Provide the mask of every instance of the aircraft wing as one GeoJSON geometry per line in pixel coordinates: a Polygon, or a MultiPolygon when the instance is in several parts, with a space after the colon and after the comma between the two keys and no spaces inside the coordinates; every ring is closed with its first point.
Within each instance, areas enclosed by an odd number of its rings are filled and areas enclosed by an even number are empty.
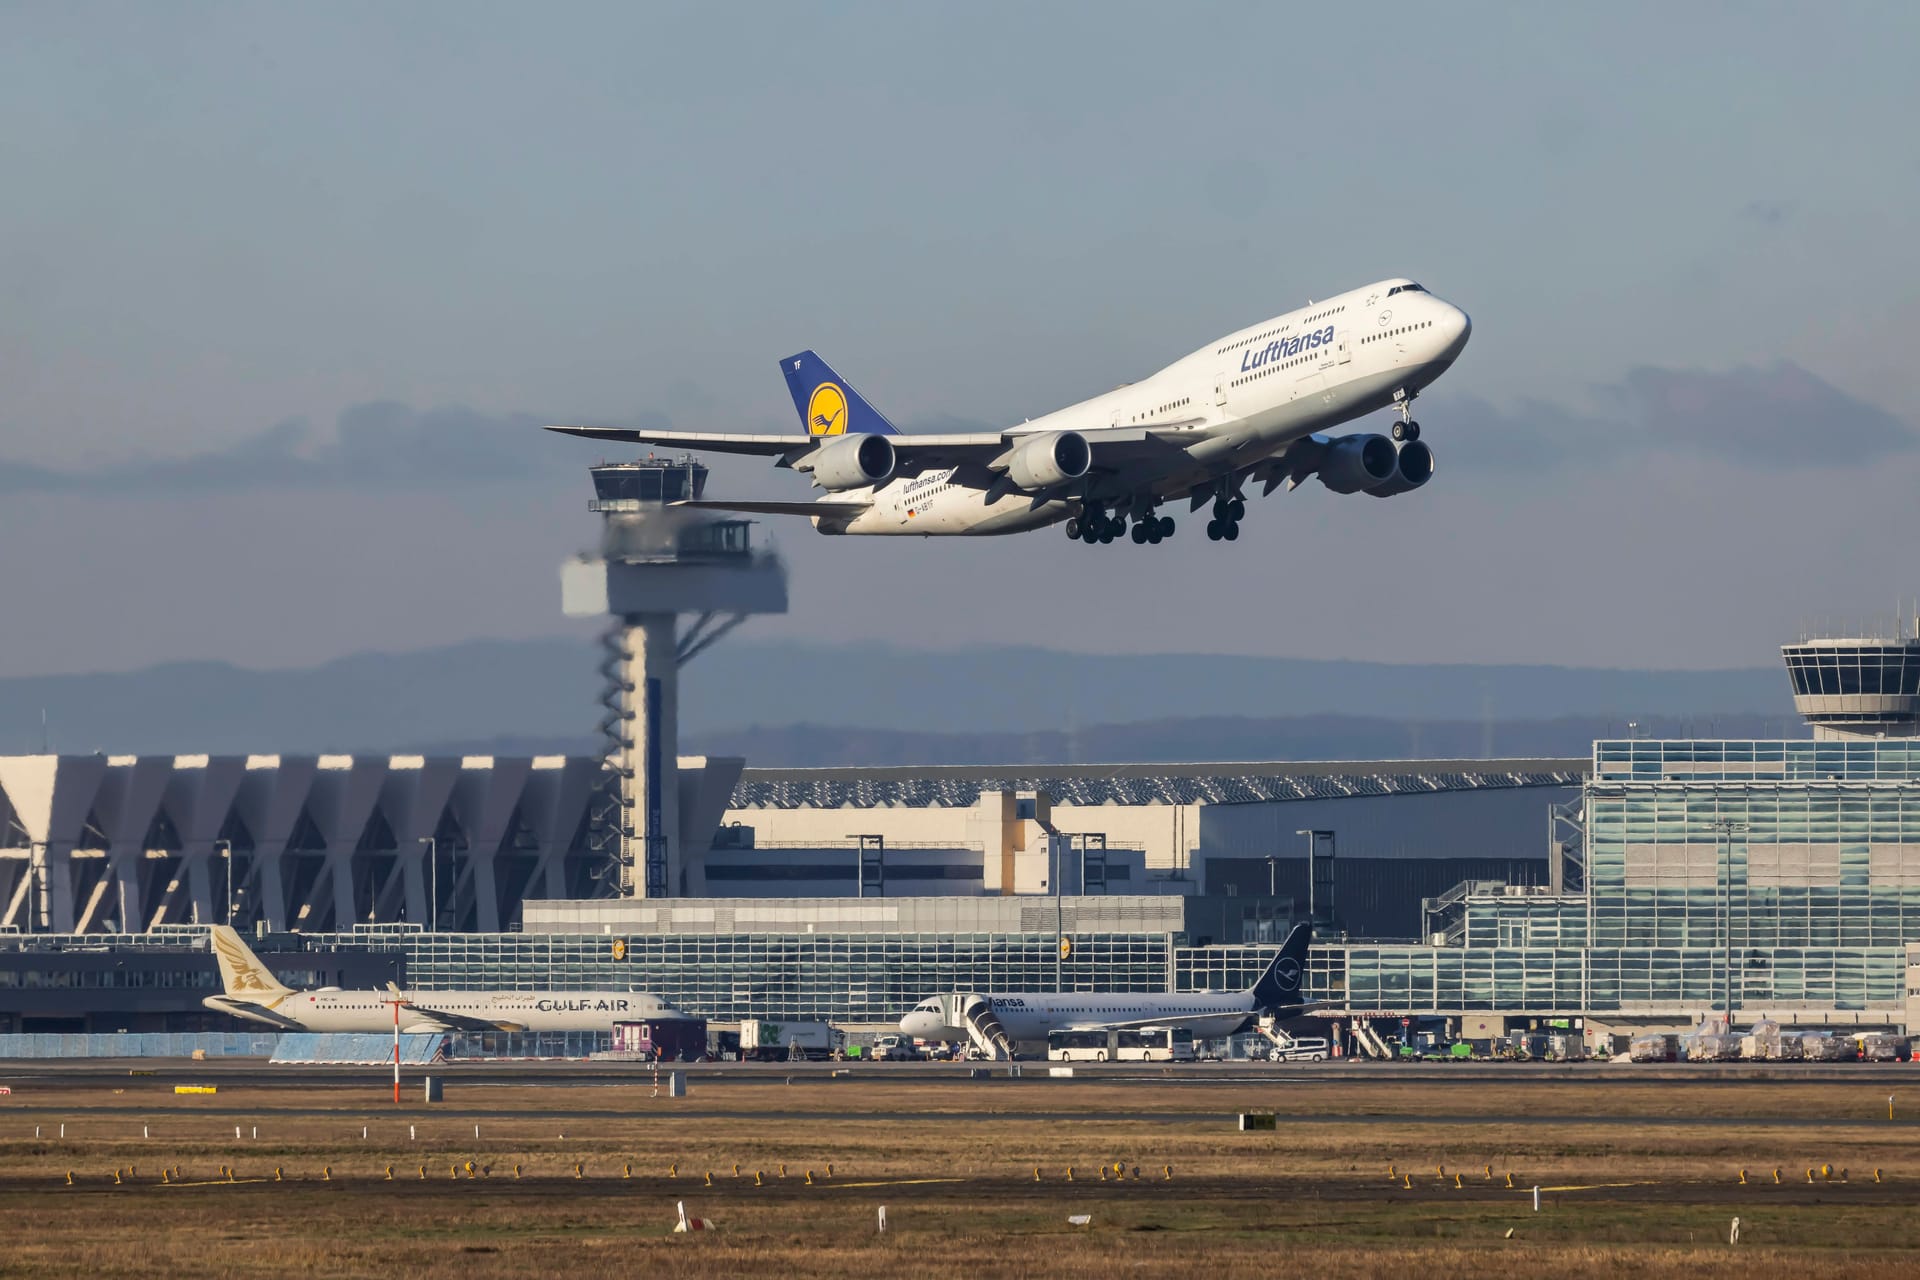
{"type": "Polygon", "coordinates": [[[467,1032],[526,1031],[526,1025],[506,1020],[495,1020],[452,1013],[434,1008],[409,1000],[402,1005],[403,1009],[425,1019],[439,1024],[450,1030],[467,1032]]]}
{"type": "MultiPolygon", "coordinates": [[[[661,446],[668,448],[777,458],[787,465],[834,438],[786,435],[691,432],[564,425],[552,425],[546,430],[598,440],[661,446]]],[[[914,476],[925,470],[974,464],[991,468],[1031,430],[1016,428],[1005,431],[933,434],[899,434],[886,437],[895,450],[900,476],[914,476]]],[[[1179,455],[1189,443],[1204,437],[1195,420],[1137,428],[1109,427],[1082,432],[1090,445],[1094,470],[1109,470],[1179,455]]]]}
{"type": "Polygon", "coordinates": [[[872,505],[868,502],[833,500],[810,501],[745,500],[729,501],[707,500],[688,500],[671,503],[672,507],[722,511],[752,514],[849,517],[863,513],[872,505]]]}

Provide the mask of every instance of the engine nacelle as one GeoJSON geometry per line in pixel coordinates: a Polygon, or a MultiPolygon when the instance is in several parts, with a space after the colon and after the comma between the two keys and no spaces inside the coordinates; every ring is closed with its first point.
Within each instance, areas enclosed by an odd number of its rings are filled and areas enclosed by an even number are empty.
{"type": "Polygon", "coordinates": [[[1385,483],[1367,491],[1374,497],[1388,497],[1418,489],[1431,479],[1435,468],[1434,457],[1429,447],[1417,440],[1403,445],[1400,449],[1394,474],[1385,483]]]}
{"type": "Polygon", "coordinates": [[[1318,470],[1320,482],[1332,492],[1344,494],[1375,490],[1396,477],[1398,466],[1395,449],[1391,440],[1380,434],[1357,434],[1338,438],[1331,443],[1318,470]]]}
{"type": "Polygon", "coordinates": [[[1023,490],[1044,490],[1083,477],[1090,468],[1091,450],[1084,436],[1074,430],[1036,434],[1023,441],[1013,450],[1007,465],[1007,476],[1023,490]]]}
{"type": "Polygon", "coordinates": [[[830,491],[841,491],[882,484],[893,477],[897,462],[895,449],[886,436],[867,433],[856,433],[842,436],[818,447],[802,463],[803,469],[809,470],[817,484],[830,491]]]}

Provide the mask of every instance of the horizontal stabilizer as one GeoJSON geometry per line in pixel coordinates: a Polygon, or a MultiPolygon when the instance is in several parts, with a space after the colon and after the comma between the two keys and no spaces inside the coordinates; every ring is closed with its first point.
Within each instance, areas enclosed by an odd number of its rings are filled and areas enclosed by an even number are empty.
{"type": "Polygon", "coordinates": [[[566,425],[548,425],[547,430],[595,440],[654,445],[672,448],[758,456],[776,457],[806,449],[808,441],[793,438],[761,434],[691,432],[566,425]]]}

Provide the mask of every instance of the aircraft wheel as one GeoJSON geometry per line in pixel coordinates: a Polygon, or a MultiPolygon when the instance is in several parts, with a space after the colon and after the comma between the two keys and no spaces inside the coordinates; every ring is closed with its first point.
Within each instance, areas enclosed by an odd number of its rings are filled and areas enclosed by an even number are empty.
{"type": "Polygon", "coordinates": [[[1065,524],[1066,536],[1071,540],[1081,539],[1083,527],[1081,521],[1077,518],[1069,518],[1065,524]]]}
{"type": "Polygon", "coordinates": [[[1217,518],[1208,522],[1206,529],[1206,534],[1209,540],[1217,541],[1221,540],[1223,536],[1221,523],[1217,518]]]}
{"type": "Polygon", "coordinates": [[[1420,428],[1417,421],[1408,420],[1394,424],[1391,432],[1393,440],[1397,442],[1410,442],[1418,440],[1420,435],[1420,428]]]}
{"type": "Polygon", "coordinates": [[[1144,524],[1136,522],[1130,530],[1131,539],[1135,544],[1144,545],[1146,541],[1146,528],[1144,524]]]}
{"type": "Polygon", "coordinates": [[[1216,520],[1224,520],[1229,518],[1230,512],[1228,501],[1224,499],[1218,499],[1213,503],[1212,514],[1216,520]]]}
{"type": "Polygon", "coordinates": [[[1246,511],[1245,501],[1235,498],[1229,504],[1228,518],[1233,522],[1237,522],[1244,518],[1246,511]]]}
{"type": "Polygon", "coordinates": [[[1157,520],[1150,520],[1145,523],[1147,544],[1157,545],[1164,539],[1157,520]]]}
{"type": "Polygon", "coordinates": [[[1405,427],[1405,439],[1409,442],[1417,441],[1420,439],[1421,431],[1418,421],[1409,421],[1405,427]]]}
{"type": "Polygon", "coordinates": [[[1109,526],[1102,529],[1097,539],[1102,545],[1109,544],[1113,541],[1116,535],[1112,528],[1109,526]]]}
{"type": "Polygon", "coordinates": [[[1159,530],[1161,537],[1171,537],[1175,530],[1175,520],[1171,517],[1162,517],[1159,522],[1159,530]]]}
{"type": "Polygon", "coordinates": [[[1223,529],[1223,535],[1226,540],[1230,541],[1237,540],[1239,533],[1239,527],[1237,522],[1228,522],[1223,529]]]}

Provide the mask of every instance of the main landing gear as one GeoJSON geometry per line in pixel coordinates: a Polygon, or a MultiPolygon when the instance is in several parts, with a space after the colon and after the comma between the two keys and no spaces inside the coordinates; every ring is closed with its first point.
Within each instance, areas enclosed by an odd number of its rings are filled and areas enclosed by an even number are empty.
{"type": "Polygon", "coordinates": [[[1078,516],[1069,518],[1065,524],[1068,538],[1088,543],[1110,543],[1123,534],[1127,534],[1135,544],[1157,544],[1174,533],[1175,524],[1172,518],[1158,516],[1150,509],[1135,512],[1130,530],[1126,517],[1095,507],[1086,507],[1078,516]]]}
{"type": "Polygon", "coordinates": [[[1238,539],[1240,520],[1244,517],[1246,508],[1244,500],[1237,497],[1220,497],[1214,502],[1211,519],[1206,528],[1208,539],[1216,541],[1238,539]]]}
{"type": "Polygon", "coordinates": [[[1208,539],[1215,541],[1235,541],[1239,535],[1239,524],[1246,514],[1246,504],[1237,487],[1231,481],[1223,480],[1216,487],[1211,519],[1206,528],[1208,539]]]}

